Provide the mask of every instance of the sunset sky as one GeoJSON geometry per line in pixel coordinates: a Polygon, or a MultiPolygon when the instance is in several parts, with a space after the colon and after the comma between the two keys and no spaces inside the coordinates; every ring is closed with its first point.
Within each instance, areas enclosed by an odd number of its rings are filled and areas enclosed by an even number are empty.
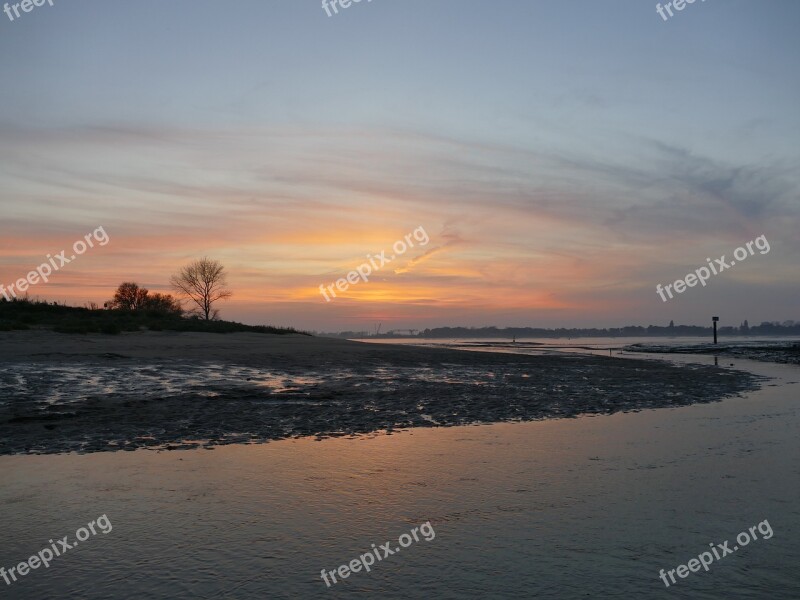
{"type": "Polygon", "coordinates": [[[29,293],[49,300],[103,303],[121,281],[134,281],[154,291],[168,291],[169,276],[188,261],[207,255],[225,263],[234,297],[221,308],[225,319],[328,331],[456,326],[616,326],[628,324],[707,323],[718,313],[725,325],[800,318],[800,35],[800,4],[795,0],[710,0],[689,5],[665,23],[652,2],[577,0],[364,0],[329,18],[317,0],[239,0],[227,3],[202,0],[54,0],[12,21],[0,14],[0,284],[8,285],[101,225],[112,241],[90,250],[29,293]],[[771,252],[755,255],[665,304],[654,291],[761,235],[769,240],[771,252]],[[431,238],[327,304],[319,290],[421,226],[431,238]]]}

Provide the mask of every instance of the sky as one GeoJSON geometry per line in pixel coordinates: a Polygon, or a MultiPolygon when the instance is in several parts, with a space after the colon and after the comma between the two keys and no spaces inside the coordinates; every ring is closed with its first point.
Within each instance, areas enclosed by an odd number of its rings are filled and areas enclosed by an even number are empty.
{"type": "Polygon", "coordinates": [[[318,0],[170,0],[54,0],[17,17],[0,13],[0,280],[7,287],[40,265],[102,226],[110,242],[96,245],[27,290],[30,296],[77,305],[108,300],[122,281],[133,281],[153,291],[169,292],[169,276],[194,259],[209,256],[225,264],[233,297],[221,305],[223,319],[323,331],[423,328],[442,326],[612,327],[630,324],[707,324],[718,314],[723,325],[800,319],[800,70],[800,4],[794,0],[699,0],[665,20],[644,0],[363,0],[328,16],[318,0]],[[665,301],[656,290],[683,277],[763,235],[770,246],[665,301]],[[335,282],[421,227],[427,238],[369,275],[327,301],[319,289],[335,282]]]}

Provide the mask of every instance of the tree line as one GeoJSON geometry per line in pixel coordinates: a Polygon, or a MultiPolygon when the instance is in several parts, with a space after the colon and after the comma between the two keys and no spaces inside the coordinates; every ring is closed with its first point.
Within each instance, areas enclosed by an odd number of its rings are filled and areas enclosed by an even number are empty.
{"type": "MultiPolygon", "coordinates": [[[[359,338],[373,337],[384,338],[429,338],[438,339],[500,338],[498,339],[549,338],[633,337],[661,337],[692,336],[703,337],[712,335],[712,327],[685,325],[676,325],[672,322],[667,326],[628,326],[617,328],[549,328],[515,327],[503,328],[493,327],[441,327],[422,330],[417,335],[401,335],[390,333],[379,334],[351,331],[318,334],[326,337],[359,338]]],[[[758,325],[750,326],[746,320],[739,326],[724,326],[719,329],[720,336],[747,336],[800,335],[800,321],[769,322],[765,321],[758,325]]]]}
{"type": "Polygon", "coordinates": [[[175,294],[152,293],[147,289],[134,282],[123,282],[117,289],[112,299],[104,305],[107,309],[135,312],[145,312],[167,316],[179,317],[186,314],[209,321],[219,319],[219,309],[215,307],[217,301],[229,299],[233,294],[227,287],[227,274],[223,265],[218,261],[204,257],[185,266],[176,274],[170,278],[170,285],[175,294]]]}

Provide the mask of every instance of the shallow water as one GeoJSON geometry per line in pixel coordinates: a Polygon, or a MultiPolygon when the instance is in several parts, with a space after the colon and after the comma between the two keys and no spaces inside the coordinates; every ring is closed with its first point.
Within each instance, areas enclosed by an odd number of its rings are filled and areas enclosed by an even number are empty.
{"type": "MultiPolygon", "coordinates": [[[[677,337],[593,337],[571,338],[523,338],[511,340],[504,338],[440,339],[428,338],[365,338],[356,341],[372,343],[454,348],[475,351],[538,355],[573,353],[603,355],[623,355],[644,357],[640,354],[622,352],[625,347],[634,345],[653,346],[662,346],[668,348],[690,347],[694,348],[711,344],[710,340],[700,337],[677,337]]],[[[744,336],[730,336],[719,339],[720,344],[724,346],[777,345],[800,342],[800,337],[792,336],[770,337],[744,336]]]]}
{"type": "Polygon", "coordinates": [[[439,429],[420,429],[356,439],[294,440],[207,450],[0,457],[3,534],[0,564],[8,568],[105,513],[114,530],[93,537],[42,568],[1,589],[10,598],[303,598],[352,596],[394,598],[668,598],[799,598],[800,580],[796,566],[800,555],[800,486],[797,402],[800,372],[796,367],[736,361],[737,365],[776,378],[759,391],[718,403],[597,417],[439,429]],[[672,569],[767,518],[775,537],[758,540],[667,589],[657,575],[660,569],[672,569]],[[429,520],[437,535],[432,542],[421,541],[327,589],[319,570],[331,570],[429,520]]]}
{"type": "Polygon", "coordinates": [[[110,367],[79,363],[52,365],[37,363],[17,363],[0,366],[0,385],[4,391],[0,403],[10,398],[33,399],[38,403],[46,405],[61,405],[79,402],[95,396],[112,395],[121,398],[137,398],[190,393],[217,395],[213,388],[227,388],[248,382],[248,386],[256,389],[261,388],[274,393],[282,393],[321,382],[321,377],[292,375],[284,373],[235,365],[223,365],[211,363],[197,364],[187,362],[173,361],[170,366],[147,364],[126,364],[110,367]]]}

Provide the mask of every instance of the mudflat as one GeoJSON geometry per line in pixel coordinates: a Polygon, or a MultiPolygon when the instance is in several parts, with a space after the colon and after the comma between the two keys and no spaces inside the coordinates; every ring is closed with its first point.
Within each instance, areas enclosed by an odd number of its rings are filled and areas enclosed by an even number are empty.
{"type": "Polygon", "coordinates": [[[344,436],[414,427],[429,427],[570,417],[712,402],[759,387],[759,378],[746,372],[703,365],[676,365],[661,361],[581,355],[531,356],[368,343],[295,335],[142,332],[117,335],[71,335],[42,331],[0,332],[0,454],[81,452],[212,447],[223,444],[260,442],[299,436],[344,436]]]}

